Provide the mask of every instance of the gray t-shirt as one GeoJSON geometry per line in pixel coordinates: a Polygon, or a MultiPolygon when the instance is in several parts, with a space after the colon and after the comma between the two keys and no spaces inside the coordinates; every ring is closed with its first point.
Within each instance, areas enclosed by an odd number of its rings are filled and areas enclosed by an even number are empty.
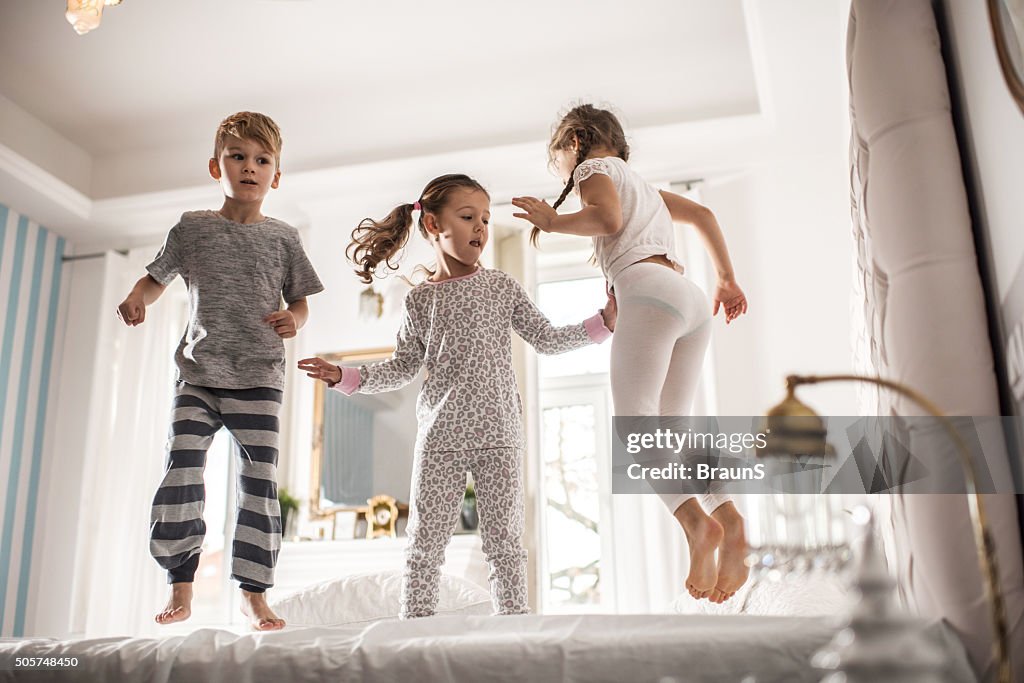
{"type": "Polygon", "coordinates": [[[177,274],[182,276],[188,289],[190,306],[189,322],[175,355],[179,378],[192,385],[230,389],[265,387],[283,389],[285,357],[284,342],[262,318],[281,308],[282,295],[286,303],[323,291],[323,286],[304,252],[297,229],[272,217],[255,224],[241,224],[228,220],[215,211],[185,212],[168,234],[161,250],[146,269],[159,284],[168,285],[177,274]]]}

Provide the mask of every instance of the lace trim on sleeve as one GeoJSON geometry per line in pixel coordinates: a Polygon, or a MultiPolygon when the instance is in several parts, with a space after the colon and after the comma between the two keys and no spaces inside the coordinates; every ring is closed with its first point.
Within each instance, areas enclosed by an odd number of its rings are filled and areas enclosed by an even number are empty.
{"type": "Polygon", "coordinates": [[[588,159],[581,163],[574,171],[574,181],[578,192],[579,184],[596,173],[611,176],[611,174],[608,163],[604,159],[595,158],[593,159],[588,159]]]}

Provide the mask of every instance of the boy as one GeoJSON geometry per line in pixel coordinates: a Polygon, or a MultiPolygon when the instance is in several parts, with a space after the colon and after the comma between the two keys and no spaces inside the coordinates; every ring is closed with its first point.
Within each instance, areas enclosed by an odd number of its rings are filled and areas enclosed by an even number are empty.
{"type": "Polygon", "coordinates": [[[272,586],[281,533],[280,511],[277,495],[278,418],[284,385],[284,339],[294,337],[308,317],[306,297],[324,289],[304,252],[296,228],[260,213],[265,195],[279,184],[281,143],[279,128],[268,116],[242,111],[225,119],[218,128],[208,170],[224,191],[224,203],[219,211],[186,212],[168,234],[161,250],[118,309],[118,316],[130,327],[144,322],[146,306],[153,303],[177,274],[183,276],[189,291],[190,319],[175,356],[178,372],[165,473],[152,506],[150,551],[167,573],[172,592],[166,607],[154,619],[163,625],[189,618],[193,581],[206,528],[202,516],[205,494],[203,478],[207,450],[220,427],[227,427],[240,450],[236,524],[232,553],[232,578],[240,582],[242,609],[256,630],[278,630],[285,625],[268,607],[263,591],[272,586]],[[282,295],[288,307],[280,311],[282,295]]]}

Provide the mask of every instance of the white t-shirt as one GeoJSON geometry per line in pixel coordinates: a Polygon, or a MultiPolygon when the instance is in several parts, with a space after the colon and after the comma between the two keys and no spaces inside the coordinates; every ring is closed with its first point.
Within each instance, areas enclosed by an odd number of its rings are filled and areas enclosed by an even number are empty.
{"type": "Polygon", "coordinates": [[[580,184],[595,174],[603,174],[611,179],[618,194],[623,216],[622,228],[616,234],[593,237],[596,257],[609,284],[613,286],[616,276],[628,266],[650,256],[663,255],[674,260],[675,250],[675,240],[672,220],[667,207],[658,190],[648,183],[628,166],[626,162],[617,157],[604,157],[584,160],[574,171],[575,191],[579,193],[580,184]]]}

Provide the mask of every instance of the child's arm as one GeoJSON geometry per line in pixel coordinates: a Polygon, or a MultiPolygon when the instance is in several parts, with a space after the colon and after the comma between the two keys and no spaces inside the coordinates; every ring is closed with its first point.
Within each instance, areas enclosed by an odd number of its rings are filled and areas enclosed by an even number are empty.
{"type": "Polygon", "coordinates": [[[286,309],[273,312],[264,318],[264,322],[271,324],[278,335],[284,339],[295,337],[298,330],[304,325],[308,318],[308,305],[304,296],[289,303],[286,309]]]}
{"type": "Polygon", "coordinates": [[[391,359],[377,363],[365,365],[360,368],[339,367],[321,358],[311,358],[303,359],[298,362],[299,369],[305,371],[309,377],[320,380],[347,395],[355,393],[379,393],[401,388],[413,381],[421,369],[425,353],[425,348],[414,328],[407,298],[404,318],[396,340],[396,347],[391,359]]]}
{"type": "Polygon", "coordinates": [[[550,321],[534,304],[520,284],[510,278],[513,288],[512,296],[515,303],[512,319],[512,326],[516,333],[540,353],[549,355],[563,353],[594,343],[600,343],[610,336],[614,329],[616,317],[616,307],[614,298],[610,296],[605,308],[581,323],[558,327],[553,325],[550,321]]]}
{"type": "Polygon", "coordinates": [[[117,308],[118,317],[127,325],[136,326],[144,322],[146,307],[156,301],[166,288],[155,280],[152,276],[147,274],[138,280],[124,301],[117,308]]]}
{"type": "Polygon", "coordinates": [[[342,368],[329,362],[319,357],[313,357],[304,359],[298,361],[298,368],[306,373],[308,377],[325,382],[328,386],[333,387],[341,382],[343,375],[342,368]]]}
{"type": "Polygon", "coordinates": [[[705,206],[674,193],[666,191],[659,191],[674,221],[691,225],[698,231],[716,269],[718,280],[714,297],[714,306],[713,315],[717,315],[720,305],[724,305],[727,323],[747,311],[747,300],[742,290],[737,284],[723,233],[712,211],[705,206]]]}
{"type": "Polygon", "coordinates": [[[543,231],[592,237],[611,235],[621,231],[623,219],[619,198],[613,182],[609,176],[595,172],[579,184],[580,194],[584,208],[574,213],[559,214],[545,201],[532,197],[517,197],[512,199],[512,204],[522,209],[526,213],[513,213],[515,217],[526,219],[543,231]]]}
{"type": "MultiPolygon", "coordinates": [[[[146,307],[156,301],[177,275],[185,273],[185,247],[186,241],[182,234],[183,229],[181,220],[168,232],[163,245],[154,260],[146,266],[147,274],[138,280],[127,297],[118,307],[118,317],[129,326],[141,325],[145,318],[146,307]]],[[[182,220],[186,219],[184,214],[182,220]]]]}
{"type": "Polygon", "coordinates": [[[715,267],[720,280],[734,280],[734,274],[724,236],[713,212],[705,206],[674,193],[667,191],[659,191],[674,221],[691,225],[698,231],[715,267]]]}

